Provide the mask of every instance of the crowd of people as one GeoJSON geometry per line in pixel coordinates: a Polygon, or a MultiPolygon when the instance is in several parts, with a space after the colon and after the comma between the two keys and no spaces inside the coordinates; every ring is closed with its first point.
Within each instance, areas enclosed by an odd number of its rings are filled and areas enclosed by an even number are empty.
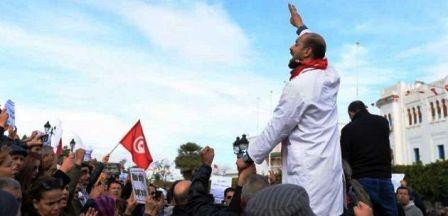
{"type": "Polygon", "coordinates": [[[343,128],[339,139],[337,107],[336,103],[340,79],[336,71],[329,66],[325,57],[326,45],[323,37],[310,31],[304,24],[295,7],[289,4],[292,25],[297,28],[298,38],[290,49],[292,57],[288,65],[292,69],[290,80],[286,85],[271,120],[265,129],[241,156],[237,158],[238,181],[235,187],[224,190],[224,203],[216,204],[210,192],[211,167],[215,154],[214,149],[208,146],[200,152],[201,165],[194,173],[193,178],[174,182],[167,192],[151,184],[147,185],[148,193],[144,201],[138,202],[129,177],[123,179],[105,172],[105,166],[109,161],[109,155],[105,155],[101,161],[84,160],[86,152],[83,148],[73,149],[60,160],[51,146],[44,144],[45,133],[36,131],[26,138],[20,139],[15,128],[7,124],[8,114],[4,109],[0,114],[0,216],[29,215],[54,216],[66,215],[73,216],[112,216],[119,215],[172,216],[244,215],[248,216],[339,215],[373,216],[394,215],[419,216],[427,213],[414,196],[411,189],[403,185],[395,192],[391,180],[391,166],[392,154],[389,141],[389,124],[385,118],[369,113],[362,101],[354,101],[347,109],[352,121],[343,128]],[[265,176],[257,175],[254,163],[262,163],[278,143],[282,143],[282,184],[277,184],[265,176]]]}

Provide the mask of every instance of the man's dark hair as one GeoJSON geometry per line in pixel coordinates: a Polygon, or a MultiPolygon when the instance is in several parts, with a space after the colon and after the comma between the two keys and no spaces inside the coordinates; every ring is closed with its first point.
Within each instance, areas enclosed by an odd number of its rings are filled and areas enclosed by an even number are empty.
{"type": "Polygon", "coordinates": [[[348,111],[351,112],[355,112],[355,113],[359,111],[366,111],[367,109],[366,105],[361,101],[358,100],[356,101],[351,102],[349,106],[348,107],[348,111]]]}
{"type": "Polygon", "coordinates": [[[87,167],[89,169],[89,173],[91,174],[93,169],[93,167],[89,164],[86,162],[82,162],[81,164],[81,168],[87,167]]]}
{"type": "Polygon", "coordinates": [[[107,189],[109,189],[111,184],[115,183],[120,185],[121,187],[122,188],[123,188],[123,184],[122,186],[121,182],[118,181],[114,178],[109,178],[107,182],[107,189]]]}
{"type": "Polygon", "coordinates": [[[311,47],[312,51],[313,59],[321,59],[325,57],[326,49],[326,45],[325,41],[321,35],[314,33],[307,33],[306,36],[307,36],[304,42],[304,47],[311,47]]]}
{"type": "Polygon", "coordinates": [[[235,192],[235,189],[231,187],[229,187],[225,189],[224,194],[224,199],[226,197],[228,192],[235,192]]]}
{"type": "Polygon", "coordinates": [[[396,192],[397,194],[399,190],[407,190],[409,196],[410,196],[410,192],[408,187],[403,186],[399,186],[401,187],[398,187],[396,192]]]}

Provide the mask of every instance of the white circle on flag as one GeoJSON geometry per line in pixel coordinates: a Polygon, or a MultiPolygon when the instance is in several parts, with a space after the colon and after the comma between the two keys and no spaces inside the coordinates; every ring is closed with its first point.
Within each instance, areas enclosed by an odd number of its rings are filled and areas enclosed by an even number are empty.
{"type": "Polygon", "coordinates": [[[133,148],[135,152],[140,154],[145,153],[145,148],[144,146],[145,144],[143,136],[140,136],[135,139],[133,144],[133,148]]]}

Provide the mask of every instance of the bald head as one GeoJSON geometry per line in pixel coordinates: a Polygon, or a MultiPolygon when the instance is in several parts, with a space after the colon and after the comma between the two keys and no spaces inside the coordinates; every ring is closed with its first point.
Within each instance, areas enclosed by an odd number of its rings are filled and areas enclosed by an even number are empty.
{"type": "Polygon", "coordinates": [[[304,47],[308,48],[309,46],[312,50],[312,58],[315,59],[321,59],[325,57],[326,49],[326,43],[323,37],[316,33],[307,33],[302,36],[303,38],[304,47]]]}
{"type": "Polygon", "coordinates": [[[187,204],[188,200],[188,193],[191,183],[191,181],[185,180],[181,181],[179,181],[174,187],[173,193],[175,205],[183,205],[187,204]]]}

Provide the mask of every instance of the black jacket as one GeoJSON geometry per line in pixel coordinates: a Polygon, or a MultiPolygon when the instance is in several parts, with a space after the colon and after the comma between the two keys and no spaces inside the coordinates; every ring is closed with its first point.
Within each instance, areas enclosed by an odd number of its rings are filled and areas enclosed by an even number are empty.
{"type": "MultiPolygon", "coordinates": [[[[224,206],[214,204],[214,200],[212,196],[210,196],[208,192],[210,176],[212,170],[210,166],[206,165],[202,165],[202,166],[198,168],[193,178],[189,191],[188,199],[188,203],[182,211],[178,211],[183,213],[188,212],[188,215],[207,216],[229,216],[240,215],[231,208],[228,208],[224,206]]],[[[176,206],[173,210],[173,215],[177,215],[176,206]]],[[[232,199],[232,202],[237,202],[237,199],[232,199]]],[[[232,203],[238,205],[239,203],[232,203]]]]}
{"type": "Polygon", "coordinates": [[[355,179],[366,177],[375,178],[391,178],[391,151],[389,137],[390,130],[388,121],[384,118],[380,116],[371,114],[366,111],[359,111],[354,117],[351,122],[342,129],[341,136],[341,144],[342,156],[350,165],[352,169],[352,177],[355,179]]]}

